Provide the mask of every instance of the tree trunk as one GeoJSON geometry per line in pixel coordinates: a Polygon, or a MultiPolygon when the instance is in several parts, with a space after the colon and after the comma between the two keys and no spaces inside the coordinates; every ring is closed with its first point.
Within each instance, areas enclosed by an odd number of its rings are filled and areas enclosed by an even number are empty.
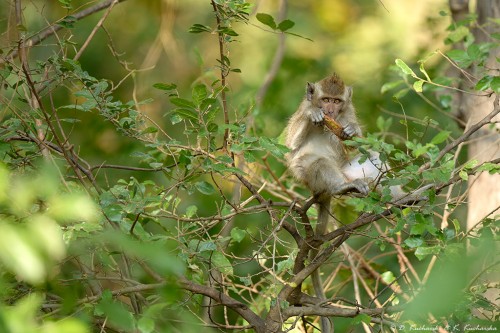
{"type": "MultiPolygon", "coordinates": [[[[484,218],[493,216],[500,213],[500,174],[490,174],[485,171],[477,175],[469,177],[468,190],[468,203],[467,230],[469,231],[479,225],[484,218]]],[[[468,160],[476,160],[480,163],[487,162],[500,157],[500,126],[496,123],[494,126],[484,127],[471,137],[468,146],[468,160]]],[[[466,123],[466,129],[475,124],[495,109],[495,93],[488,97],[468,94],[462,94],[455,99],[458,117],[466,123]]],[[[500,19],[500,0],[478,0],[476,6],[476,12],[478,16],[478,26],[473,32],[476,44],[491,41],[490,33],[498,33],[498,25],[492,24],[491,19],[500,19]]],[[[455,21],[465,18],[469,5],[468,0],[450,0],[450,7],[455,21]]],[[[491,51],[484,65],[489,71],[489,75],[498,76],[500,68],[497,61],[500,56],[500,47],[491,51]]],[[[481,257],[476,261],[479,270],[490,265],[497,260],[498,247],[494,246],[486,253],[481,253],[481,257]]],[[[484,295],[493,304],[498,305],[498,288],[488,288],[484,295]]],[[[473,67],[470,72],[478,79],[484,76],[483,68],[473,67]]],[[[485,282],[499,280],[494,274],[482,274],[481,279],[485,282]]],[[[494,314],[493,313],[474,311],[474,315],[480,318],[485,318],[494,314]]],[[[498,114],[491,122],[500,121],[498,114]]],[[[464,87],[465,91],[474,87],[464,87]]]]}
{"type": "MultiPolygon", "coordinates": [[[[476,176],[470,177],[469,182],[467,229],[470,230],[475,226],[484,218],[498,212],[500,205],[500,174],[490,174],[484,172],[476,176]]],[[[478,136],[474,137],[468,147],[468,160],[474,159],[481,163],[495,159],[500,157],[500,136],[499,132],[500,128],[498,124],[493,128],[484,128],[478,132],[478,136]]],[[[474,34],[477,43],[481,43],[489,40],[489,34],[500,31],[493,31],[495,26],[491,24],[487,24],[490,18],[500,19],[500,2],[497,0],[482,0],[477,2],[478,24],[485,29],[475,29],[474,34]]],[[[473,125],[492,111],[494,107],[495,96],[488,97],[472,95],[464,95],[463,104],[464,117],[468,126],[473,125]]],[[[491,73],[494,75],[499,75],[498,70],[500,69],[496,60],[500,55],[500,48],[491,51],[485,66],[486,68],[495,69],[497,73],[491,73]]],[[[477,74],[477,68],[473,68],[473,74],[477,74]]],[[[498,116],[494,120],[500,120],[498,116]]]]}

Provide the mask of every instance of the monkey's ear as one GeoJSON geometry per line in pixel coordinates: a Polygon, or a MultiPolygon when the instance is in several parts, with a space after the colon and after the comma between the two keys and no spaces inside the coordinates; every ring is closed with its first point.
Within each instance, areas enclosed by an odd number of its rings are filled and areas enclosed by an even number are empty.
{"type": "Polygon", "coordinates": [[[314,83],[307,82],[306,89],[306,97],[308,101],[311,101],[314,93],[315,87],[314,88],[314,83]]]}
{"type": "Polygon", "coordinates": [[[350,86],[346,86],[346,99],[351,100],[353,93],[353,88],[350,86]]]}

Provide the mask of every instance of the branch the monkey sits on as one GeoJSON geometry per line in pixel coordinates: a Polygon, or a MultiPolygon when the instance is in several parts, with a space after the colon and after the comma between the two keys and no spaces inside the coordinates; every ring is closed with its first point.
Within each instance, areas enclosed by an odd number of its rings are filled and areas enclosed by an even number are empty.
{"type": "MultiPolygon", "coordinates": [[[[380,160],[377,152],[370,152],[371,156],[360,163],[363,156],[359,155],[350,160],[342,141],[362,134],[352,101],[352,88],[345,85],[338,75],[333,74],[315,83],[306,83],[306,95],[298,109],[291,118],[285,130],[286,139],[285,143],[290,150],[287,156],[288,166],[294,177],[308,187],[316,198],[319,206],[318,219],[316,230],[316,235],[322,235],[326,232],[329,218],[330,203],[332,196],[355,192],[364,195],[368,195],[370,181],[376,181],[387,169],[380,160]],[[333,131],[325,127],[325,117],[330,118],[339,125],[339,131],[333,131]]],[[[313,285],[317,296],[322,299],[326,299],[318,271],[312,274],[313,285]]],[[[398,186],[390,187],[393,198],[398,198],[407,194],[398,186]]],[[[322,333],[331,332],[331,324],[327,318],[321,318],[322,333]]],[[[311,254],[311,261],[319,253],[316,248],[311,254]]]]}

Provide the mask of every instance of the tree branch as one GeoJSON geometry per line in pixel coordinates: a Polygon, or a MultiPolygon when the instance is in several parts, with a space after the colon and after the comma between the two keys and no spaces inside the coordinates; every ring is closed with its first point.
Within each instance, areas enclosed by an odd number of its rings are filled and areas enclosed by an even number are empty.
{"type": "MultiPolygon", "coordinates": [[[[63,28],[63,26],[56,23],[49,26],[45,28],[40,32],[24,42],[22,47],[31,47],[37,45],[63,28]]],[[[71,15],[76,21],[78,21],[88,16],[111,6],[115,1],[115,0],[106,0],[102,2],[71,15]]],[[[14,49],[8,56],[4,58],[0,58],[0,64],[7,62],[7,59],[12,60],[18,57],[19,53],[17,49],[14,49]]],[[[116,0],[118,4],[126,0],[116,0]]]]}
{"type": "Polygon", "coordinates": [[[221,305],[227,307],[231,309],[243,317],[248,323],[254,327],[256,331],[260,333],[265,331],[265,324],[263,319],[251,310],[249,309],[247,305],[238,301],[218,290],[209,286],[201,285],[192,282],[188,280],[184,277],[180,277],[179,279],[182,288],[191,292],[209,297],[213,300],[217,302],[221,305]]]}
{"type": "MultiPolygon", "coordinates": [[[[462,134],[459,138],[450,143],[443,149],[441,151],[434,162],[438,161],[447,153],[455,148],[461,143],[467,140],[469,137],[491,121],[496,115],[500,113],[500,107],[499,102],[500,96],[497,94],[495,99],[493,103],[493,110],[485,117],[480,121],[474,125],[468,130],[462,134]]],[[[419,168],[419,173],[431,167],[431,162],[427,162],[419,168]]]]}

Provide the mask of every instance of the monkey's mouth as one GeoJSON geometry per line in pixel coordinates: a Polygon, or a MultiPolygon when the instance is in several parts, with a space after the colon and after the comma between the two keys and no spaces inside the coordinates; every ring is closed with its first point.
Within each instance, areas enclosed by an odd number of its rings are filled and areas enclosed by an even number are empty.
{"type": "Polygon", "coordinates": [[[325,112],[323,109],[323,113],[330,118],[334,120],[336,120],[337,114],[334,112],[325,112]]]}

